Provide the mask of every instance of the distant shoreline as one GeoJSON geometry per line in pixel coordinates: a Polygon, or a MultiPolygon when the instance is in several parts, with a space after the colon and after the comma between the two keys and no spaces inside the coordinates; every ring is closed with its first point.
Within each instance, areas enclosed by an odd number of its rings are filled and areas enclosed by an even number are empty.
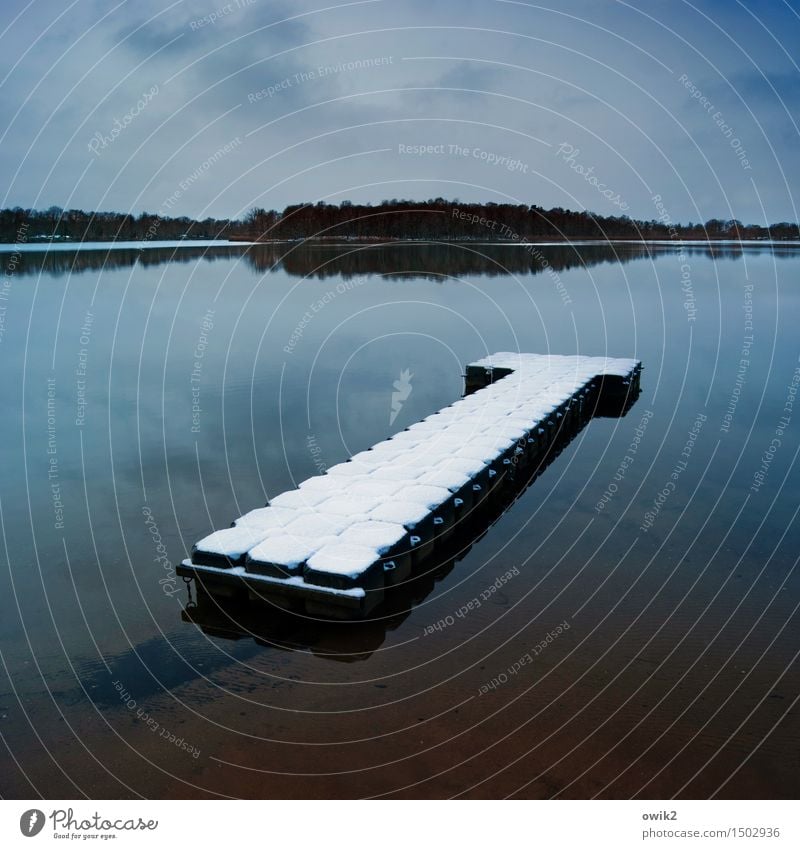
{"type": "Polygon", "coordinates": [[[681,223],[674,220],[659,195],[650,219],[635,219],[625,215],[606,215],[557,207],[549,209],[527,204],[468,203],[440,198],[424,201],[388,200],[378,205],[318,202],[289,205],[282,210],[253,208],[242,217],[234,219],[171,217],[153,213],[88,212],[77,209],[0,209],[0,244],[78,245],[88,242],[127,243],[140,241],[146,243],[215,241],[271,243],[298,242],[313,244],[427,242],[489,244],[568,244],[586,240],[595,243],[627,242],[645,244],[651,242],[782,242],[800,240],[800,224],[786,221],[766,225],[748,224],[733,218],[681,223]]]}

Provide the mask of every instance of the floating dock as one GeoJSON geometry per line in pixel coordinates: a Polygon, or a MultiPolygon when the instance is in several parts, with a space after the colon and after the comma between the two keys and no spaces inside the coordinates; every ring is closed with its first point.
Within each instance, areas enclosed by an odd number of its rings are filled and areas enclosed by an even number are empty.
{"type": "Polygon", "coordinates": [[[498,353],[467,365],[464,397],[375,446],[273,498],[266,507],[255,509],[194,544],[191,558],[178,566],[178,574],[196,579],[199,587],[212,595],[260,600],[287,610],[325,618],[356,619],[370,615],[390,591],[435,566],[435,552],[442,550],[455,532],[471,526],[489,501],[502,491],[506,482],[524,475],[530,479],[548,459],[595,415],[622,415],[639,395],[641,367],[639,360],[598,357],[498,353]]]}

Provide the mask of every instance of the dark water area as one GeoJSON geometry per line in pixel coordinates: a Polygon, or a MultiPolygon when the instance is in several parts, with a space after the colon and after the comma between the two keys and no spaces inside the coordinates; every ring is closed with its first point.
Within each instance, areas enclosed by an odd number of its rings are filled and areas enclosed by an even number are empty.
{"type": "Polygon", "coordinates": [[[800,764],[800,578],[798,574],[800,383],[800,251],[789,246],[642,246],[358,245],[352,244],[22,253],[0,284],[3,415],[0,421],[0,733],[0,795],[7,797],[417,797],[794,798],[800,764]],[[270,498],[461,397],[464,364],[492,352],[511,350],[640,358],[643,393],[625,417],[594,419],[468,550],[366,622],[333,624],[261,610],[189,605],[188,589],[173,571],[196,540],[270,498]],[[409,370],[412,391],[391,423],[393,382],[409,370]]]}
{"type": "MultiPolygon", "coordinates": [[[[135,266],[153,267],[171,263],[193,264],[202,259],[210,262],[237,259],[259,272],[284,271],[289,275],[318,278],[355,275],[368,273],[391,277],[411,274],[436,278],[470,273],[497,276],[513,273],[534,274],[543,273],[549,268],[559,271],[577,267],[587,267],[607,262],[624,263],[676,250],[671,242],[628,243],[517,244],[469,242],[449,243],[418,241],[332,244],[324,241],[299,241],[241,245],[229,243],[194,245],[189,242],[176,243],[170,247],[156,247],[142,242],[140,247],[115,247],[108,243],[91,243],[92,249],[78,250],[61,243],[52,250],[29,245],[14,258],[13,266],[14,276],[73,275],[94,271],[129,268],[135,266]]],[[[684,255],[722,259],[736,259],[748,255],[768,254],[777,259],[795,257],[798,245],[789,243],[736,243],[719,241],[702,244],[683,244],[684,255]]],[[[0,256],[14,254],[16,246],[0,244],[0,256]]]]}

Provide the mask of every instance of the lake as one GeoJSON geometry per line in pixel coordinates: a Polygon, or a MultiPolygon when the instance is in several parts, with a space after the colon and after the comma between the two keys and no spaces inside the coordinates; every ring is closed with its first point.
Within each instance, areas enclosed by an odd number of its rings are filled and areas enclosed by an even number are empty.
{"type": "Polygon", "coordinates": [[[180,245],[175,246],[4,251],[0,299],[3,414],[0,424],[1,579],[0,794],[7,798],[251,797],[678,797],[792,798],[800,759],[800,637],[798,553],[800,382],[800,249],[792,245],[358,245],[180,245]],[[201,604],[173,571],[196,540],[270,498],[461,397],[464,364],[497,351],[638,357],[644,364],[641,396],[623,418],[595,418],[465,553],[372,621],[336,624],[201,604]],[[409,371],[411,391],[392,421],[393,382],[409,371]]]}

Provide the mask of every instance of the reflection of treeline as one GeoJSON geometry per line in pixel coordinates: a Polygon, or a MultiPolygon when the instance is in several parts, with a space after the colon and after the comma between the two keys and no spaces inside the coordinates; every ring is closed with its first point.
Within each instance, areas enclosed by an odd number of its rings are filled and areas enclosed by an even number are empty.
{"type": "Polygon", "coordinates": [[[405,276],[452,277],[538,274],[543,272],[556,273],[575,267],[622,262],[681,250],[685,255],[735,259],[747,252],[768,252],[774,256],[797,255],[790,246],[712,244],[703,246],[649,245],[638,243],[613,244],[501,245],[496,244],[401,242],[335,245],[317,242],[299,243],[265,243],[251,246],[221,245],[198,247],[127,249],[26,251],[15,254],[15,275],[53,274],[58,275],[103,269],[125,269],[135,265],[156,266],[169,262],[193,262],[238,259],[260,274],[276,269],[300,277],[354,276],[372,274],[393,277],[405,276]]]}
{"type": "Polygon", "coordinates": [[[766,252],[779,256],[797,255],[793,248],[767,245],[682,245],[650,245],[639,243],[596,244],[504,245],[492,244],[401,242],[337,245],[309,242],[300,244],[259,245],[248,248],[245,259],[261,274],[276,266],[295,276],[322,277],[373,274],[390,277],[401,276],[462,277],[471,275],[496,276],[507,274],[528,275],[546,271],[558,273],[579,266],[589,267],[604,263],[619,263],[669,252],[681,252],[687,256],[701,256],[719,259],[737,259],[747,252],[766,252]]]}
{"type": "Polygon", "coordinates": [[[30,275],[42,273],[60,275],[101,269],[110,270],[129,268],[136,264],[144,266],[158,266],[168,262],[194,262],[204,259],[209,261],[240,256],[244,250],[240,247],[216,246],[209,248],[195,247],[132,249],[128,248],[122,249],[111,246],[106,250],[48,250],[43,246],[41,251],[25,251],[17,254],[16,275],[30,275]]]}
{"type": "Polygon", "coordinates": [[[590,212],[497,203],[461,204],[439,198],[422,202],[391,200],[375,206],[346,202],[336,205],[324,203],[291,205],[281,211],[253,208],[244,218],[235,220],[207,218],[199,222],[186,217],[168,218],[145,212],[137,216],[111,212],[87,212],[54,207],[41,211],[18,208],[0,210],[0,242],[12,243],[19,240],[20,229],[28,223],[27,240],[70,240],[74,241],[207,239],[220,238],[267,240],[307,239],[394,239],[508,241],[553,241],[575,239],[691,240],[696,239],[800,239],[799,224],[784,222],[768,226],[746,225],[737,220],[712,219],[704,223],[674,224],[664,212],[659,219],[638,220],[623,216],[601,216],[590,212]]]}
{"type": "MultiPolygon", "coordinates": [[[[642,245],[624,246],[621,252],[610,245],[574,246],[570,245],[531,246],[449,243],[394,242],[368,245],[335,246],[312,243],[293,250],[285,250],[280,264],[290,275],[322,277],[339,275],[347,277],[368,274],[379,274],[385,276],[414,276],[459,277],[471,275],[496,276],[511,274],[525,275],[539,273],[547,269],[557,272],[576,266],[628,260],[647,253],[642,245]]],[[[255,265],[264,258],[256,254],[251,257],[255,265]]]]}

